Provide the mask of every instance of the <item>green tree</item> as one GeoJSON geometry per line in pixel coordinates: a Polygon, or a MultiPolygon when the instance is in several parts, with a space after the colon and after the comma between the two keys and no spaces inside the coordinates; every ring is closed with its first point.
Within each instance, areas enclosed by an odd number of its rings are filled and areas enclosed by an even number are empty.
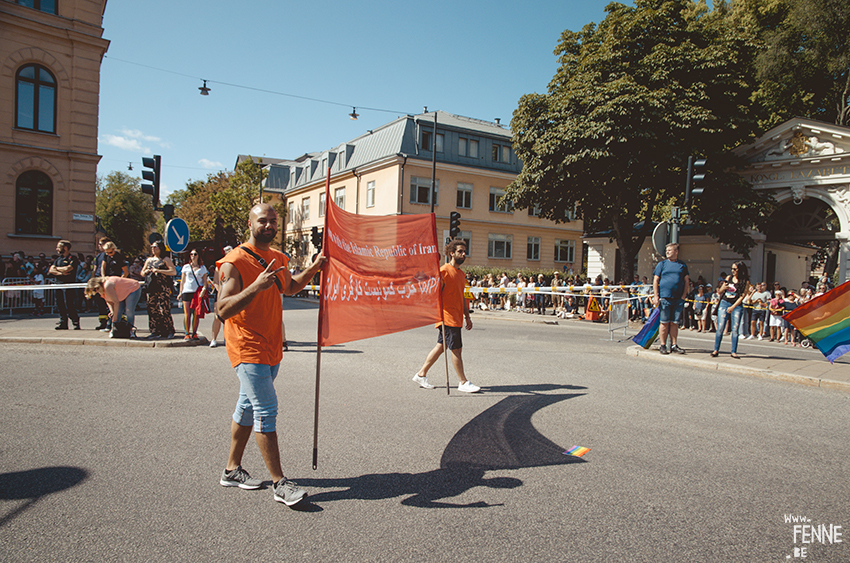
{"type": "Polygon", "coordinates": [[[738,0],[730,14],[750,43],[759,50],[754,60],[758,86],[753,98],[767,111],[760,126],[766,129],[796,116],[802,116],[843,125],[850,125],[850,4],[844,0],[738,0]]]}
{"type": "Polygon", "coordinates": [[[611,228],[621,253],[621,279],[632,279],[634,258],[652,229],[648,220],[637,230],[636,222],[654,216],[657,207],[683,197],[686,164],[689,155],[707,156],[712,164],[711,197],[701,199],[692,212],[695,219],[706,221],[710,232],[743,253],[754,245],[746,230],[758,220],[770,202],[729,171],[736,165],[728,150],[752,135],[756,124],[748,109],[751,89],[740,58],[746,54],[723,12],[723,5],[710,12],[705,4],[682,0],[636,0],[634,7],[613,3],[606,6],[607,16],[598,26],[590,23],[579,32],[564,31],[555,51],[561,64],[546,93],[523,95],[511,121],[514,148],[524,167],[505,194],[518,208],[538,207],[543,217],[561,222],[569,211],[577,209],[588,232],[611,228]]]}
{"type": "MultiPolygon", "coordinates": [[[[248,240],[248,216],[250,209],[258,202],[261,182],[267,177],[268,172],[250,158],[238,164],[233,172],[222,171],[209,175],[205,181],[200,180],[189,182],[185,190],[179,190],[170,195],[168,201],[174,205],[176,214],[186,220],[193,240],[212,240],[215,235],[215,220],[220,217],[224,221],[224,226],[233,228],[239,241],[248,240]]],[[[282,205],[275,206],[281,221],[285,218],[285,211],[282,205]]],[[[271,196],[264,194],[264,201],[271,201],[271,196]]],[[[275,245],[280,247],[280,241],[275,245]]]]}
{"type": "Polygon", "coordinates": [[[141,191],[139,178],[134,178],[120,171],[112,171],[105,177],[98,177],[96,188],[96,211],[107,234],[127,256],[142,254],[145,250],[147,241],[146,236],[156,222],[151,197],[141,191]]]}

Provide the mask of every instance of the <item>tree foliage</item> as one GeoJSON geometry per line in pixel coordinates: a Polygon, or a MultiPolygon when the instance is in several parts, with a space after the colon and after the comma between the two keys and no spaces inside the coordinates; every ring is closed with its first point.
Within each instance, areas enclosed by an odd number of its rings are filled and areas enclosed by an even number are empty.
{"type": "Polygon", "coordinates": [[[96,188],[96,211],[107,234],[127,256],[142,254],[145,250],[147,241],[146,236],[156,222],[151,197],[141,191],[139,178],[134,178],[120,171],[113,171],[105,177],[98,177],[96,188]]]}
{"type": "Polygon", "coordinates": [[[762,128],[767,129],[796,116],[802,116],[843,125],[850,124],[850,6],[846,0],[737,0],[730,13],[751,44],[758,49],[754,62],[759,84],[753,99],[767,111],[761,122],[762,128]]]}
{"type": "Polygon", "coordinates": [[[652,228],[649,222],[637,232],[634,226],[640,219],[653,217],[656,207],[683,196],[688,155],[709,157],[714,185],[712,195],[694,209],[693,217],[710,222],[724,220],[709,227],[718,238],[745,253],[754,243],[746,232],[768,203],[728,169],[735,165],[728,150],[753,135],[756,123],[748,108],[752,87],[741,59],[749,53],[720,8],[710,11],[704,3],[687,0],[636,0],[634,7],[613,3],[606,6],[607,16],[598,26],[590,23],[579,32],[564,31],[555,52],[561,64],[546,93],[523,95],[511,121],[514,148],[524,167],[505,195],[520,208],[538,206],[543,217],[562,222],[567,212],[576,207],[588,232],[611,229],[621,251],[623,268],[619,276],[630,280],[635,256],[652,228]]]}
{"type": "MultiPolygon", "coordinates": [[[[168,202],[175,206],[175,213],[186,221],[190,229],[191,240],[212,240],[215,235],[215,220],[220,217],[225,227],[232,227],[239,241],[248,240],[248,213],[259,199],[260,185],[267,175],[266,171],[250,158],[238,164],[233,172],[222,171],[208,175],[206,180],[189,182],[185,190],[179,190],[169,195],[168,202]]],[[[276,208],[281,219],[285,216],[281,209],[276,208]]],[[[270,201],[270,196],[264,195],[264,201],[270,201]]]]}

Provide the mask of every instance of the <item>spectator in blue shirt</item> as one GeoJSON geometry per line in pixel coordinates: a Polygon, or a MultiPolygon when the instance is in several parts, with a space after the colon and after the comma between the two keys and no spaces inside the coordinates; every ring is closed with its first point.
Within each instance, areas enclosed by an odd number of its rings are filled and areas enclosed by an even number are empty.
{"type": "Polygon", "coordinates": [[[690,286],[689,272],[687,266],[682,262],[678,260],[679,244],[671,243],[666,246],[666,255],[667,259],[658,263],[654,271],[653,288],[653,304],[660,309],[660,321],[659,334],[661,343],[660,348],[660,354],[669,354],[671,351],[684,354],[684,350],[679,347],[677,342],[678,330],[678,325],[681,321],[684,304],[684,300],[690,286]],[[670,348],[667,347],[667,337],[669,333],[671,344],[670,348]]]}

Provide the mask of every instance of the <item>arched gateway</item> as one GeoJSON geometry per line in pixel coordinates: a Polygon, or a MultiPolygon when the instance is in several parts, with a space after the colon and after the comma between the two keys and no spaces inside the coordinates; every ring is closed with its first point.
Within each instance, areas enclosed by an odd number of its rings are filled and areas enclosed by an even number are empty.
{"type": "Polygon", "coordinates": [[[751,253],[754,262],[761,258],[761,265],[753,264],[755,270],[761,269],[765,281],[772,281],[782,272],[799,272],[802,265],[793,261],[806,260],[805,270],[826,268],[827,273],[837,270],[840,283],[850,279],[850,128],[796,117],[770,130],[753,143],[739,147],[734,152],[748,163],[739,173],[757,189],[769,190],[779,204],[761,247],[761,257],[758,252],[751,253]],[[818,247],[823,249],[812,261],[818,247]]]}

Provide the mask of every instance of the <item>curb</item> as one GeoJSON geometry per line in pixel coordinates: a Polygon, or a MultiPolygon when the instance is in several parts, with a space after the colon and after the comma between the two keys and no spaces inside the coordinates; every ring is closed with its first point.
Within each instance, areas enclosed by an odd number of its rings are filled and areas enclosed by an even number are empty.
{"type": "Polygon", "coordinates": [[[662,355],[656,350],[647,350],[638,345],[631,345],[626,350],[626,355],[670,363],[686,364],[698,369],[724,371],[740,375],[749,376],[840,391],[850,393],[850,383],[764,369],[708,360],[684,357],[680,355],[662,355]]]}
{"type": "Polygon", "coordinates": [[[77,338],[39,337],[24,337],[9,336],[0,338],[0,343],[56,344],[65,345],[101,346],[124,347],[157,348],[195,347],[209,344],[209,340],[202,335],[199,340],[188,341],[180,340],[164,340],[166,341],[141,339],[77,338]]]}

